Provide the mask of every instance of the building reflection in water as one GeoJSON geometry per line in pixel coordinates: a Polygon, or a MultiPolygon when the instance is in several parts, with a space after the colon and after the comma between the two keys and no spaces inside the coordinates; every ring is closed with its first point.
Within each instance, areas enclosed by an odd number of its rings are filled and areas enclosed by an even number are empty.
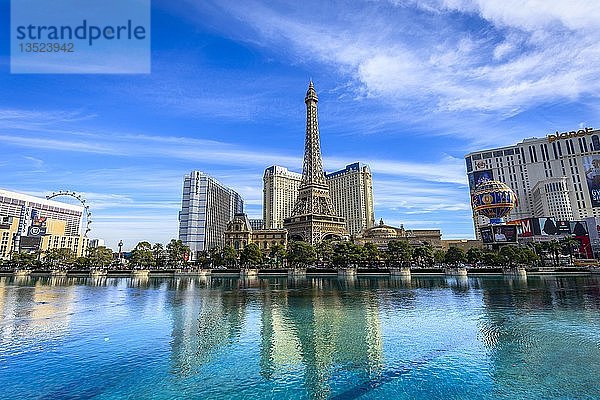
{"type": "Polygon", "coordinates": [[[2,323],[0,327],[0,338],[4,346],[28,346],[33,341],[38,342],[44,339],[53,339],[62,337],[69,330],[74,309],[77,299],[77,287],[68,284],[67,278],[57,278],[35,279],[27,277],[2,277],[0,281],[0,312],[2,323]],[[59,290],[53,286],[60,286],[59,290]]]}
{"type": "Polygon", "coordinates": [[[377,292],[369,290],[348,290],[348,285],[357,286],[356,282],[328,279],[239,279],[212,278],[208,289],[196,287],[193,279],[177,289],[173,302],[172,367],[175,375],[186,376],[196,373],[198,368],[220,356],[223,348],[229,345],[235,346],[244,329],[248,329],[249,305],[257,306],[260,314],[260,352],[258,360],[261,375],[268,380],[275,380],[290,372],[302,372],[306,389],[311,398],[326,398],[332,390],[329,386],[332,375],[346,372],[360,374],[363,379],[375,375],[382,369],[383,351],[377,292]]]}
{"type": "Polygon", "coordinates": [[[111,319],[132,316],[144,317],[162,308],[164,304],[164,292],[174,280],[152,279],[145,278],[63,277],[0,277],[0,343],[7,346],[21,346],[30,350],[32,342],[52,345],[72,333],[73,324],[77,324],[77,333],[106,314],[111,319]],[[165,289],[157,291],[154,296],[138,296],[139,292],[130,289],[160,288],[165,289]],[[94,290],[100,286],[104,290],[94,290]]]}
{"type": "MultiPolygon", "coordinates": [[[[247,295],[244,291],[235,292],[220,290],[212,290],[199,283],[197,279],[189,279],[181,278],[178,282],[172,304],[173,310],[172,357],[173,372],[177,375],[183,376],[194,374],[199,366],[210,361],[220,349],[236,340],[242,331],[246,317],[247,295]]],[[[218,287],[222,284],[220,280],[214,279],[210,283],[218,287]]],[[[233,278],[228,284],[235,285],[233,278]]]]}
{"type": "MultiPolygon", "coordinates": [[[[246,391],[241,396],[289,383],[294,395],[316,399],[332,397],[355,398],[383,384],[402,387],[402,376],[408,372],[427,377],[441,365],[445,371],[475,371],[496,397],[537,398],[557,397],[570,398],[576,393],[585,393],[591,397],[600,398],[595,370],[600,358],[600,276],[547,276],[474,278],[435,276],[341,279],[333,278],[204,278],[200,277],[158,278],[66,278],[0,278],[0,355],[19,355],[22,351],[53,350],[65,337],[81,335],[77,343],[95,351],[107,346],[98,347],[94,335],[112,334],[130,349],[133,360],[141,357],[138,350],[161,351],[156,366],[178,390],[197,387],[214,388],[215,397],[227,390],[217,375],[226,374],[229,383],[246,391]],[[571,381],[573,365],[589,369],[589,373],[571,381]],[[151,336],[156,342],[144,343],[144,331],[157,328],[151,336]],[[386,359],[383,354],[384,331],[386,339],[386,359]],[[122,324],[134,324],[130,330],[122,324]]],[[[114,348],[105,357],[110,361],[114,356],[114,348]]]]}
{"type": "Polygon", "coordinates": [[[292,290],[264,290],[262,305],[262,339],[260,365],[262,375],[269,379],[300,367],[304,368],[305,385],[312,398],[327,398],[330,394],[329,382],[333,374],[337,374],[344,370],[375,375],[381,370],[383,362],[383,349],[376,293],[369,291],[349,291],[332,287],[324,290],[314,290],[309,294],[292,290]]]}

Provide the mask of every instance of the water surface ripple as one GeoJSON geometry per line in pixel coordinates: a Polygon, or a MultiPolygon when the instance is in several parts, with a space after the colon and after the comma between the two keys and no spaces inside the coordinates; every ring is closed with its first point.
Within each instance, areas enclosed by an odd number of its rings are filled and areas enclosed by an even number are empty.
{"type": "Polygon", "coordinates": [[[0,385],[3,399],[375,399],[387,398],[400,399],[600,399],[600,276],[582,276],[530,276],[526,278],[499,277],[336,278],[77,278],[0,277],[0,385]]]}

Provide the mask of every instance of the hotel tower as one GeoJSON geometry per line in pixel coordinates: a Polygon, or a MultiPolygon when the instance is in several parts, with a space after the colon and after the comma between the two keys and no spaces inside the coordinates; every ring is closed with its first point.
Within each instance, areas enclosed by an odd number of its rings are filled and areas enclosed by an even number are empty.
{"type": "MultiPolygon", "coordinates": [[[[504,182],[513,189],[519,200],[518,206],[512,211],[507,220],[515,220],[529,218],[552,217],[558,220],[582,220],[587,217],[600,217],[600,131],[588,127],[565,132],[557,132],[544,138],[530,138],[514,145],[472,152],[465,156],[466,166],[470,189],[473,190],[482,180],[492,179],[504,182]]],[[[483,217],[473,214],[475,233],[479,239],[479,227],[487,222],[483,217]]]]}

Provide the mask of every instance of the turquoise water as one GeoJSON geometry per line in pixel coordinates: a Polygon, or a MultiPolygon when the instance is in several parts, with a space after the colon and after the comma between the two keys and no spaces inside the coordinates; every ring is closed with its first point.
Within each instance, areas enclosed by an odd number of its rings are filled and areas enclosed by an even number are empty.
{"type": "Polygon", "coordinates": [[[527,278],[449,278],[439,277],[337,279],[333,278],[283,279],[175,278],[0,278],[0,397],[6,399],[347,399],[585,399],[600,398],[600,276],[531,276],[527,278]]]}

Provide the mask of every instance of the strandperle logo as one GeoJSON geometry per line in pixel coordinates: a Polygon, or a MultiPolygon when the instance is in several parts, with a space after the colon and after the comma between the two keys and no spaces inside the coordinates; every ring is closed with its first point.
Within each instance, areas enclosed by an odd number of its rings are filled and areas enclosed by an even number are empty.
{"type": "Polygon", "coordinates": [[[34,41],[39,40],[43,43],[50,41],[65,40],[72,41],[73,39],[86,40],[90,46],[96,41],[100,39],[111,40],[142,40],[146,39],[146,30],[144,26],[140,25],[134,26],[131,20],[128,20],[126,24],[117,26],[103,26],[90,25],[87,20],[83,20],[81,24],[77,27],[65,26],[38,26],[34,25],[20,26],[16,28],[18,40],[25,40],[34,41]]]}
{"type": "Polygon", "coordinates": [[[150,73],[150,0],[11,0],[11,73],[150,73]]]}

